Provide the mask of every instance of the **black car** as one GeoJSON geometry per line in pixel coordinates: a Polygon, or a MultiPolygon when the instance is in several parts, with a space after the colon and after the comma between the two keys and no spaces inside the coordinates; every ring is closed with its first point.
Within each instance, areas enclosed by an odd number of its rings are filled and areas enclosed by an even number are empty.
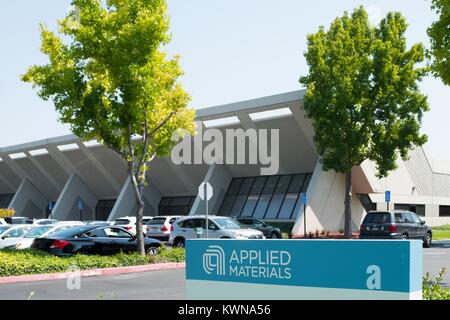
{"type": "MultiPolygon", "coordinates": [[[[111,255],[123,252],[127,253],[136,251],[137,245],[136,236],[122,228],[114,226],[98,226],[79,226],[70,228],[54,233],[47,237],[35,239],[31,248],[45,251],[58,256],[68,256],[76,254],[84,254],[111,255]]],[[[144,238],[145,248],[147,254],[151,255],[156,254],[158,249],[161,245],[160,241],[150,238],[144,238]]]]}
{"type": "Polygon", "coordinates": [[[424,224],[426,223],[420,219],[414,212],[402,211],[384,212],[372,211],[367,214],[360,228],[359,239],[418,239],[423,240],[424,247],[430,247],[432,242],[432,229],[424,224]]]}
{"type": "Polygon", "coordinates": [[[237,217],[239,218],[235,218],[239,223],[244,225],[252,229],[256,229],[262,232],[266,238],[278,239],[282,239],[282,235],[281,230],[277,227],[266,224],[265,222],[259,219],[250,217],[237,217]]]}

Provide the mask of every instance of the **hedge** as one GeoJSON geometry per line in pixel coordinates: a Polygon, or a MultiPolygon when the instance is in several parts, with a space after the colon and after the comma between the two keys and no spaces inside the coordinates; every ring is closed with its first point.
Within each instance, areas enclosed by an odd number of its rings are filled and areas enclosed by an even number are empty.
{"type": "Polygon", "coordinates": [[[150,264],[154,263],[181,262],[185,261],[185,253],[184,249],[175,249],[169,250],[162,248],[158,255],[150,256],[141,256],[137,254],[128,254],[122,253],[112,256],[78,255],[70,257],[57,257],[41,251],[31,250],[23,250],[19,251],[13,250],[8,250],[0,251],[0,277],[36,274],[42,274],[64,272],[78,270],[88,270],[102,268],[133,266],[150,264]]]}

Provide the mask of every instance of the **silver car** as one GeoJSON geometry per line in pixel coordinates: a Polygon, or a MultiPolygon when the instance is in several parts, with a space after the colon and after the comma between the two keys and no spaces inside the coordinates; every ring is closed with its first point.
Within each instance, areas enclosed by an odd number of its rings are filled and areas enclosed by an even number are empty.
{"type": "Polygon", "coordinates": [[[148,222],[145,229],[147,237],[154,238],[167,241],[169,238],[171,232],[172,224],[177,220],[184,216],[157,216],[148,222]]]}
{"type": "MultiPolygon", "coordinates": [[[[265,238],[262,232],[257,230],[247,228],[237,222],[232,218],[220,216],[209,216],[208,231],[208,238],[217,239],[263,239],[265,238]]],[[[189,216],[175,221],[172,225],[172,230],[170,234],[169,242],[175,247],[184,247],[186,239],[206,238],[206,216],[189,216]]]]}

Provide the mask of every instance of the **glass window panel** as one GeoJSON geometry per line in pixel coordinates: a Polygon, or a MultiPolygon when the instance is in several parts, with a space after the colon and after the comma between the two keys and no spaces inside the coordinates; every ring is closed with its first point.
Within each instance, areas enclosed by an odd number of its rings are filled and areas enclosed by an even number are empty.
{"type": "Polygon", "coordinates": [[[261,177],[257,177],[254,182],[253,186],[252,186],[250,194],[254,195],[258,195],[262,192],[266,179],[267,178],[263,176],[261,177]]]}
{"type": "Polygon", "coordinates": [[[271,199],[272,195],[270,194],[262,194],[259,199],[258,203],[254,212],[254,217],[259,218],[263,218],[264,216],[271,199]]]}
{"type": "Polygon", "coordinates": [[[174,197],[171,202],[170,205],[173,206],[181,206],[188,205],[190,201],[190,197],[174,197]]]}
{"type": "Polygon", "coordinates": [[[243,207],[247,199],[247,196],[243,195],[239,195],[241,196],[237,196],[230,213],[229,216],[233,217],[238,216],[240,215],[243,207]]]}
{"type": "Polygon", "coordinates": [[[257,204],[259,199],[259,195],[252,195],[248,196],[247,200],[241,214],[241,216],[252,216],[254,210],[257,204]]]}
{"type": "Polygon", "coordinates": [[[298,199],[293,212],[292,215],[291,219],[296,219],[299,215],[302,207],[301,198],[302,197],[298,197],[298,199]]]}
{"type": "Polygon", "coordinates": [[[163,197],[160,202],[160,205],[165,206],[169,205],[170,204],[171,198],[167,197],[163,197]]]}
{"type": "Polygon", "coordinates": [[[283,201],[284,197],[284,194],[275,194],[273,197],[268,209],[264,218],[267,219],[274,219],[276,218],[283,201]]]}
{"type": "Polygon", "coordinates": [[[290,219],[291,215],[296,203],[297,199],[299,195],[298,193],[288,193],[285,198],[281,209],[278,216],[278,219],[290,219]]]}
{"type": "Polygon", "coordinates": [[[233,179],[228,190],[228,195],[237,195],[239,191],[239,189],[241,185],[243,180],[242,178],[237,178],[239,179],[233,179]]]}
{"type": "Polygon", "coordinates": [[[442,217],[449,217],[450,215],[450,206],[440,206],[439,209],[439,216],[442,217]]]}
{"type": "Polygon", "coordinates": [[[305,179],[305,174],[295,174],[293,178],[290,186],[288,192],[291,193],[299,193],[301,190],[303,183],[305,179]]]}
{"type": "Polygon", "coordinates": [[[231,208],[236,197],[234,196],[226,196],[222,204],[220,211],[218,215],[223,216],[228,216],[231,208]]]}
{"type": "Polygon", "coordinates": [[[280,194],[284,194],[286,193],[290,183],[292,176],[290,175],[285,175],[281,176],[278,182],[275,193],[280,194]]]}
{"type": "Polygon", "coordinates": [[[302,187],[301,193],[302,192],[307,192],[307,189],[312,177],[312,174],[308,174],[306,177],[306,178],[302,187]]]}
{"type": "Polygon", "coordinates": [[[273,194],[274,191],[278,181],[279,177],[280,176],[270,176],[269,178],[268,176],[263,192],[265,194],[273,194]]]}
{"type": "Polygon", "coordinates": [[[255,178],[251,177],[253,178],[246,178],[242,184],[239,193],[239,195],[248,195],[255,179],[255,178]]]}

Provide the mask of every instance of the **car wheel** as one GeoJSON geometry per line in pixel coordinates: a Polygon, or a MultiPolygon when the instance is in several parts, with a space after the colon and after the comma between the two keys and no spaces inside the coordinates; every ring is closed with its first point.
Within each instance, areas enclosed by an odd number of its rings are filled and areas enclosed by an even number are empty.
{"type": "Polygon", "coordinates": [[[280,238],[277,232],[272,232],[270,236],[271,239],[279,239],[280,238]]]}
{"type": "Polygon", "coordinates": [[[432,237],[431,233],[428,232],[425,236],[423,240],[423,246],[426,248],[430,248],[432,243],[432,237]]]}
{"type": "Polygon", "coordinates": [[[146,252],[148,256],[149,255],[152,256],[158,254],[159,250],[159,248],[154,246],[152,246],[148,248],[146,252]]]}
{"type": "Polygon", "coordinates": [[[407,234],[403,234],[401,237],[402,240],[408,240],[409,238],[407,234]]]}
{"type": "Polygon", "coordinates": [[[184,239],[176,239],[174,242],[173,247],[178,248],[183,248],[185,247],[185,243],[184,239]]]}

